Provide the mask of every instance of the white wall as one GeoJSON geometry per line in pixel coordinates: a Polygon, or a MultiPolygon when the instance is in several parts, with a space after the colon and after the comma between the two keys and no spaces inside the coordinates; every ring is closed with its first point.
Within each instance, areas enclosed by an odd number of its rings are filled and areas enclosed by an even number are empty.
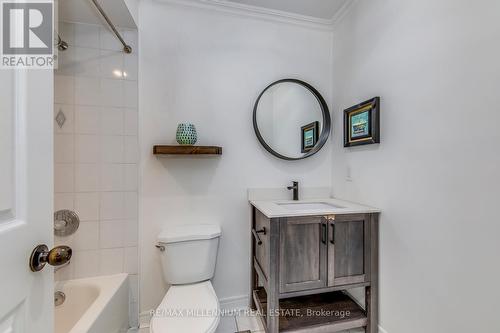
{"type": "Polygon", "coordinates": [[[500,2],[493,0],[423,0],[419,1],[374,0],[358,2],[342,23],[336,29],[334,39],[334,69],[335,141],[333,145],[333,191],[336,196],[373,205],[382,208],[381,229],[381,276],[380,285],[381,325],[389,333],[436,332],[483,332],[500,329],[498,310],[500,267],[498,257],[500,251],[498,213],[500,156],[499,151],[500,93],[500,20],[500,2]],[[381,95],[381,144],[349,149],[342,148],[341,110],[377,95],[381,95]],[[350,172],[352,181],[345,180],[350,172]]]}
{"type": "Polygon", "coordinates": [[[138,22],[139,14],[139,0],[124,0],[124,2],[128,9],[137,27],[138,25],[139,27],[139,20],[138,22]]]}
{"type": "Polygon", "coordinates": [[[219,223],[223,231],[214,283],[219,298],[247,296],[249,285],[249,248],[250,244],[249,209],[245,193],[248,187],[283,187],[293,180],[299,180],[303,186],[328,186],[331,182],[331,153],[329,147],[307,160],[292,163],[276,159],[264,150],[257,141],[252,126],[252,111],[254,102],[261,90],[275,80],[287,77],[299,78],[311,83],[331,102],[332,33],[313,29],[213,11],[165,4],[157,1],[144,1],[140,7],[140,35],[141,47],[139,88],[141,116],[142,205],[140,223],[141,235],[141,310],[145,311],[157,306],[165,294],[166,286],[163,281],[158,253],[154,246],[158,234],[163,227],[174,224],[219,223]],[[200,144],[223,145],[223,156],[214,158],[157,158],[152,155],[152,146],[159,143],[174,144],[177,123],[191,121],[197,126],[200,144]]]}
{"type": "Polygon", "coordinates": [[[125,272],[131,274],[131,324],[137,324],[138,245],[138,170],[137,53],[137,30],[122,30],[124,37],[133,46],[134,54],[123,54],[121,45],[107,28],[96,25],[78,24],[62,22],[59,30],[61,37],[70,45],[67,50],[59,53],[59,67],[55,74],[54,119],[60,110],[65,114],[66,121],[61,129],[54,120],[55,210],[66,209],[76,211],[81,221],[79,228],[74,235],[66,237],[55,237],[55,243],[69,245],[75,251],[71,264],[59,270],[55,276],[57,280],[62,280],[120,273],[125,272]]]}

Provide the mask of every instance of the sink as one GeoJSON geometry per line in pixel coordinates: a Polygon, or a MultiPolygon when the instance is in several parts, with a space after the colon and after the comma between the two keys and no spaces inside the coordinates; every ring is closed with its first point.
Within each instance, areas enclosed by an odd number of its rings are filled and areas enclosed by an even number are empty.
{"type": "Polygon", "coordinates": [[[295,211],[310,210],[328,210],[344,208],[340,206],[333,204],[322,202],[301,202],[303,203],[297,202],[299,203],[277,203],[277,206],[278,205],[289,210],[295,211]]]}

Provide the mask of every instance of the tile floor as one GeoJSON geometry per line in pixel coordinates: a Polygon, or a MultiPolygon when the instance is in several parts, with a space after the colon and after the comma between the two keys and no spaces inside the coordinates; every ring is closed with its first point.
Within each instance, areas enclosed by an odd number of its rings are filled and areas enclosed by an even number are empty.
{"type": "MultiPolygon", "coordinates": [[[[250,331],[253,333],[264,333],[264,330],[260,321],[257,317],[241,314],[237,316],[221,317],[221,319],[218,327],[216,333],[233,333],[243,331],[250,331]]],[[[346,331],[339,333],[363,333],[366,331],[363,329],[358,329],[354,330],[346,331]]],[[[149,328],[143,328],[138,331],[129,331],[129,333],[149,333],[149,328]]]]}

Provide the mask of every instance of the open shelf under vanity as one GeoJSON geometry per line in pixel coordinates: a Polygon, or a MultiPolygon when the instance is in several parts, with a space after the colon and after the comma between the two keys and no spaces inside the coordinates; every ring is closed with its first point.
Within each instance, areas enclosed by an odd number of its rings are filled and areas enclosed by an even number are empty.
{"type": "MultiPolygon", "coordinates": [[[[368,320],[365,310],[345,292],[339,291],[333,292],[301,296],[279,300],[279,332],[325,332],[346,330],[366,326],[368,320]]],[[[261,319],[266,327],[267,315],[267,293],[263,287],[253,291],[253,299],[256,305],[258,311],[262,314],[261,319]]]]}

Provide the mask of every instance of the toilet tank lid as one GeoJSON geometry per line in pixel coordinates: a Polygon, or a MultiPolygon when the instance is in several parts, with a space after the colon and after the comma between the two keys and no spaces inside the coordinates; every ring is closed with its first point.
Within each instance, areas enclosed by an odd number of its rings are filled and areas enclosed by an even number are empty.
{"type": "Polygon", "coordinates": [[[162,231],[158,237],[158,242],[167,244],[172,243],[195,240],[203,240],[212,239],[221,236],[221,228],[217,225],[204,224],[202,225],[190,225],[174,226],[166,228],[162,231]]]}

